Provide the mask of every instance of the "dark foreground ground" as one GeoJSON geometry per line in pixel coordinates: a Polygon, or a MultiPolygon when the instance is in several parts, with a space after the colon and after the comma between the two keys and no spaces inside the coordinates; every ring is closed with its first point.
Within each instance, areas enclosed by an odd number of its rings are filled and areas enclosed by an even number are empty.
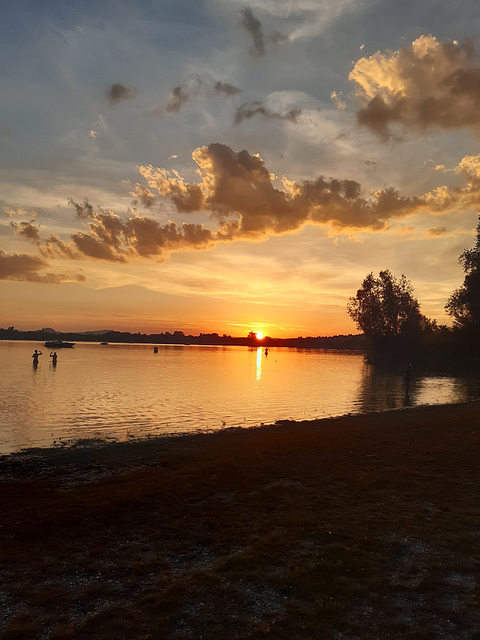
{"type": "Polygon", "coordinates": [[[480,639],[480,402],[258,428],[137,443],[32,452],[0,459],[0,637],[4,639],[212,639],[272,638],[276,640],[435,639],[480,639]]]}

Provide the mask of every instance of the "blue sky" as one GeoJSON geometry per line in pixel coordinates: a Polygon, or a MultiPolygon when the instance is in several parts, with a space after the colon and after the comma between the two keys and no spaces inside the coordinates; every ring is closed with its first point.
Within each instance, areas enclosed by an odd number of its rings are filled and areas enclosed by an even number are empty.
{"type": "Polygon", "coordinates": [[[16,2],[7,4],[0,28],[0,251],[1,325],[21,328],[165,330],[210,331],[242,335],[255,328],[276,336],[348,333],[356,331],[344,308],[366,274],[387,268],[412,280],[423,313],[445,323],[444,302],[464,278],[456,257],[473,242],[477,219],[480,116],[476,115],[480,69],[478,41],[480,11],[476,2],[339,0],[258,1],[247,4],[231,0],[126,2],[16,2]]]}

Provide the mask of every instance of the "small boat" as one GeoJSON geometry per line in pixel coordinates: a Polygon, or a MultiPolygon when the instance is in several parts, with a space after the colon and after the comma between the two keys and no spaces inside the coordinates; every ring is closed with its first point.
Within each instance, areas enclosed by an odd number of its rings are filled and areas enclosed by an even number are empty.
{"type": "Polygon", "coordinates": [[[107,345],[110,343],[106,342],[101,342],[100,345],[107,345]]]}
{"type": "Polygon", "coordinates": [[[70,348],[74,347],[75,343],[61,340],[49,340],[44,343],[44,347],[54,349],[63,348],[70,348]]]}

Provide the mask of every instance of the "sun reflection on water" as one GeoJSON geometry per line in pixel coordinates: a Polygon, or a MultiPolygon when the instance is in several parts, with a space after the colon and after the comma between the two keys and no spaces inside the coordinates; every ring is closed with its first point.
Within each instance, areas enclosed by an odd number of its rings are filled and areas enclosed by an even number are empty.
{"type": "Polygon", "coordinates": [[[262,374],[262,348],[258,346],[257,350],[256,359],[256,380],[257,382],[261,380],[262,374]]]}

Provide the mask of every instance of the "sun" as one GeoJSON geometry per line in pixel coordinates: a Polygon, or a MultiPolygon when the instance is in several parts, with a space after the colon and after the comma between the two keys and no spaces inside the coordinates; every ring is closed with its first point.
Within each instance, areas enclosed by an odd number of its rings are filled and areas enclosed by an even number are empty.
{"type": "Polygon", "coordinates": [[[262,331],[255,331],[256,336],[257,340],[262,340],[264,336],[262,331]]]}

